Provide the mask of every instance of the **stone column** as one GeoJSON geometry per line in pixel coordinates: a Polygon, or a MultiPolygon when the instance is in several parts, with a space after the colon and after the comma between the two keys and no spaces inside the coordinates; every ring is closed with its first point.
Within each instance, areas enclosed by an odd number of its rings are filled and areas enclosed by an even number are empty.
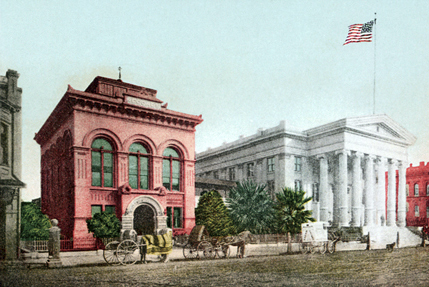
{"type": "Polygon", "coordinates": [[[362,199],[362,176],[361,159],[363,154],[359,152],[353,153],[353,164],[352,195],[352,226],[357,227],[361,226],[360,215],[361,211],[362,199]]]}
{"type": "Polygon", "coordinates": [[[387,218],[386,225],[389,226],[395,226],[396,224],[396,166],[397,162],[394,158],[389,160],[388,173],[388,188],[387,209],[387,218]]]}
{"type": "Polygon", "coordinates": [[[58,221],[57,219],[53,219],[51,220],[52,226],[49,230],[48,252],[49,256],[48,255],[47,266],[50,267],[58,267],[62,266],[62,263],[60,259],[60,235],[61,229],[56,225],[58,225],[58,221]]]}
{"type": "Polygon", "coordinates": [[[401,227],[405,227],[406,225],[406,191],[405,193],[406,185],[406,164],[403,160],[399,162],[398,171],[399,180],[398,183],[398,226],[401,227]]]}
{"type": "Polygon", "coordinates": [[[364,226],[373,226],[375,222],[374,209],[374,188],[375,184],[374,167],[374,161],[375,157],[371,155],[366,155],[365,158],[365,211],[364,226]]]}
{"type": "Polygon", "coordinates": [[[381,226],[385,225],[386,217],[386,192],[385,169],[385,158],[379,157],[378,157],[376,161],[377,169],[378,180],[377,189],[377,196],[376,205],[377,213],[376,211],[377,217],[378,225],[381,226]]]}
{"type": "Polygon", "coordinates": [[[339,227],[349,226],[348,215],[347,186],[348,188],[348,176],[347,157],[350,151],[342,150],[335,153],[338,154],[339,168],[338,184],[339,216],[339,227]]]}
{"type": "Polygon", "coordinates": [[[327,155],[325,154],[323,155],[318,156],[320,167],[320,184],[319,189],[320,211],[320,221],[328,221],[328,204],[329,200],[328,195],[329,190],[328,181],[328,162],[327,155]]]}

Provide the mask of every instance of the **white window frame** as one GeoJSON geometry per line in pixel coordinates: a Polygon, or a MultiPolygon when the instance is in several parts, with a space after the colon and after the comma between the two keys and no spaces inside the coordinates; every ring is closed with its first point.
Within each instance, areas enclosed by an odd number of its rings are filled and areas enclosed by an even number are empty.
{"type": "Polygon", "coordinates": [[[294,170],[298,172],[301,172],[302,168],[302,157],[296,156],[295,157],[295,168],[294,170]]]}
{"type": "Polygon", "coordinates": [[[267,168],[268,172],[274,172],[275,170],[275,162],[274,157],[271,157],[267,159],[267,168]]]}

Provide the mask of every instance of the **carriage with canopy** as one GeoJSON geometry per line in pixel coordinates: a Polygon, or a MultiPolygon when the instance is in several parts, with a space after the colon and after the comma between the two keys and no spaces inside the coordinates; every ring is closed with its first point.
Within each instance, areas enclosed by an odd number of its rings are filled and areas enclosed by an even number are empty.
{"type": "Polygon", "coordinates": [[[339,238],[328,232],[329,223],[325,222],[314,222],[310,223],[305,223],[301,225],[302,229],[302,234],[300,248],[301,252],[305,254],[310,253],[312,254],[318,251],[323,254],[327,252],[330,253],[336,252],[335,251],[336,242],[340,239],[339,238]]]}
{"type": "Polygon", "coordinates": [[[172,233],[171,229],[165,228],[167,229],[162,229],[155,235],[139,235],[133,230],[126,230],[122,232],[120,241],[113,241],[107,244],[103,252],[103,257],[108,264],[117,264],[128,265],[133,264],[139,261],[146,263],[146,255],[159,255],[162,262],[168,262],[168,256],[172,251],[173,246],[172,233]]]}

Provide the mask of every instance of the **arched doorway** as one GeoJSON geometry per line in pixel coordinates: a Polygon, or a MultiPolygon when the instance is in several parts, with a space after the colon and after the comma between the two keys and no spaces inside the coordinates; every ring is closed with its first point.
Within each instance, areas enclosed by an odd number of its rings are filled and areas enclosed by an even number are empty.
{"type": "Polygon", "coordinates": [[[141,195],[133,199],[129,204],[125,212],[122,217],[122,225],[121,232],[127,230],[133,229],[139,234],[158,234],[158,231],[162,229],[167,228],[167,216],[164,215],[164,209],[162,205],[154,198],[150,196],[145,195],[141,195]]]}
{"type": "Polygon", "coordinates": [[[133,226],[138,235],[153,234],[155,233],[155,217],[156,215],[153,207],[147,204],[145,204],[138,206],[134,211],[133,226]]]}

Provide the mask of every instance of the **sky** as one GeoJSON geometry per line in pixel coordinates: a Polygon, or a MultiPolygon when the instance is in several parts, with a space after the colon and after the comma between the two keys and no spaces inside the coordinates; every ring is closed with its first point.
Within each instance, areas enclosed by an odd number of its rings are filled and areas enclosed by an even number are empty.
{"type": "Polygon", "coordinates": [[[409,162],[416,166],[421,161],[429,161],[429,96],[429,16],[429,1],[317,1],[245,0],[119,1],[3,1],[0,13],[0,74],[4,75],[9,68],[21,73],[17,85],[23,89],[22,113],[23,117],[23,162],[22,179],[28,186],[22,191],[24,201],[40,197],[40,146],[34,141],[34,137],[66,91],[68,85],[83,91],[97,75],[118,79],[118,67],[122,68],[122,81],[158,90],[158,98],[169,104],[168,109],[201,116],[205,121],[196,128],[196,151],[201,152],[238,139],[240,135],[248,136],[256,133],[258,128],[272,128],[284,119],[288,125],[303,130],[348,117],[365,116],[373,113],[374,82],[375,86],[375,114],[386,114],[418,138],[409,151],[409,162]],[[377,18],[373,42],[343,45],[350,24],[362,24],[373,19],[377,18]]]}

